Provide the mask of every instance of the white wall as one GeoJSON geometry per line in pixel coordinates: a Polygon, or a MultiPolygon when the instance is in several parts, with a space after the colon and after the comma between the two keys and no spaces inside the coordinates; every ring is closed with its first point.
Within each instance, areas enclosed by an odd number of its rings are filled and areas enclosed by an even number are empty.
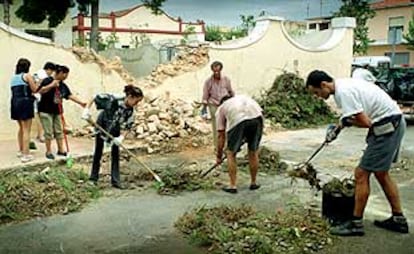
{"type": "MultiPolygon", "coordinates": [[[[93,94],[106,91],[113,92],[122,92],[122,88],[125,83],[117,73],[113,72],[105,74],[97,64],[91,63],[81,63],[71,51],[57,47],[47,42],[47,40],[39,39],[23,34],[18,34],[17,31],[0,23],[0,53],[3,59],[0,63],[0,71],[1,69],[0,82],[4,88],[2,93],[0,93],[0,135],[14,135],[16,131],[16,123],[10,119],[10,101],[11,95],[10,84],[10,80],[15,70],[15,66],[19,58],[28,58],[32,63],[30,71],[32,73],[42,68],[45,62],[50,61],[70,67],[69,78],[65,81],[69,86],[73,93],[84,99],[90,99],[93,94]]],[[[85,123],[79,118],[82,111],[78,105],[66,100],[64,106],[66,119],[69,124],[78,127],[85,123]]]]}
{"type": "MultiPolygon", "coordinates": [[[[309,72],[315,69],[325,70],[335,77],[348,77],[350,73],[352,58],[353,32],[354,19],[345,18],[336,23],[329,40],[316,47],[308,47],[299,44],[289,37],[283,27],[282,20],[278,19],[263,20],[263,27],[258,26],[259,31],[253,31],[251,38],[247,38],[243,41],[238,40],[235,44],[228,44],[220,46],[212,46],[209,52],[210,62],[218,60],[224,63],[223,74],[229,76],[237,93],[242,93],[252,95],[259,95],[262,90],[270,88],[276,76],[285,71],[293,72],[297,71],[305,79],[309,72]]],[[[164,93],[169,90],[172,96],[193,100],[201,100],[203,83],[211,74],[210,65],[206,66],[199,70],[166,80],[163,85],[155,88],[152,93],[164,93]]]]}

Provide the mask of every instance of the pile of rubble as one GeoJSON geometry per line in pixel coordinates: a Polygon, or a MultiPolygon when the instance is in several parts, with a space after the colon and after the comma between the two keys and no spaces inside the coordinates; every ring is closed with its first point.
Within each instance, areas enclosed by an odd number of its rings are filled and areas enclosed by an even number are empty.
{"type": "Polygon", "coordinates": [[[145,79],[138,81],[137,85],[144,87],[155,87],[163,83],[164,80],[170,77],[174,77],[182,74],[187,72],[194,71],[205,65],[209,62],[208,49],[205,45],[200,45],[197,47],[188,47],[188,46],[180,48],[179,52],[175,59],[168,63],[158,65],[145,79]]]}
{"type": "MultiPolygon", "coordinates": [[[[200,117],[196,108],[195,110],[191,104],[180,99],[170,99],[168,95],[163,98],[158,98],[150,103],[144,103],[136,113],[135,124],[133,128],[133,134],[136,139],[145,141],[147,153],[160,152],[165,144],[172,140],[177,145],[181,145],[173,140],[175,138],[182,138],[187,139],[196,136],[201,137],[211,133],[211,128],[210,124],[200,117]]],[[[204,144],[192,143],[192,146],[198,146],[204,144]]]]}
{"type": "MultiPolygon", "coordinates": [[[[211,125],[199,116],[199,112],[189,103],[179,99],[170,99],[168,95],[140,103],[135,113],[135,122],[130,132],[127,136],[128,139],[140,142],[142,146],[146,149],[148,153],[169,152],[178,151],[183,149],[186,144],[192,147],[196,147],[208,144],[211,140],[211,125]]],[[[93,127],[87,127],[74,133],[75,136],[89,136],[93,131],[93,127]]]]}
{"type": "Polygon", "coordinates": [[[81,47],[72,47],[71,50],[78,58],[82,63],[88,63],[92,62],[96,63],[100,66],[104,73],[108,73],[113,70],[117,72],[122,78],[126,83],[136,83],[136,79],[124,68],[121,60],[118,56],[111,59],[107,59],[104,57],[98,54],[92,49],[81,47]]]}
{"type": "Polygon", "coordinates": [[[100,66],[105,73],[108,73],[113,70],[117,72],[123,79],[127,83],[132,83],[145,88],[158,86],[167,78],[177,76],[183,73],[196,70],[205,65],[209,62],[208,49],[205,45],[192,46],[194,47],[182,46],[179,50],[179,52],[175,59],[168,63],[158,65],[152,72],[152,73],[145,78],[137,81],[123,66],[120,58],[116,57],[109,59],[99,55],[94,50],[82,47],[74,47],[70,49],[78,58],[81,62],[86,63],[94,62],[100,66]]]}

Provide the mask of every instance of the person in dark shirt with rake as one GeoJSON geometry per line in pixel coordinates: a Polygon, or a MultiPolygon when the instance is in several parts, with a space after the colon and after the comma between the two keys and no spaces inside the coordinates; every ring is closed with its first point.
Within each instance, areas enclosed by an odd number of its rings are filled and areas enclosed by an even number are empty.
{"type": "Polygon", "coordinates": [[[107,142],[111,147],[111,180],[112,186],[119,189],[124,189],[120,182],[119,159],[119,147],[122,143],[124,137],[121,133],[121,129],[131,129],[134,122],[133,112],[135,107],[143,98],[143,93],[140,88],[132,85],[126,85],[124,89],[125,96],[118,97],[111,94],[99,94],[86,106],[82,116],[83,119],[89,121],[91,116],[89,110],[89,109],[94,102],[97,109],[102,111],[98,114],[97,124],[114,137],[112,140],[103,133],[101,133],[98,129],[95,141],[95,149],[93,157],[93,163],[89,180],[96,184],[99,178],[100,165],[100,161],[102,157],[104,142],[107,142]]]}

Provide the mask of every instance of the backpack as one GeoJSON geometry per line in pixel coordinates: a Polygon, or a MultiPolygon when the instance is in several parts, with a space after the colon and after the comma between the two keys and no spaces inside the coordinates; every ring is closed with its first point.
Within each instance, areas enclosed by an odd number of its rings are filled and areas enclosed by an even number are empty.
{"type": "Polygon", "coordinates": [[[97,110],[103,110],[110,114],[114,114],[116,111],[118,107],[118,101],[113,95],[109,94],[98,94],[95,98],[94,100],[97,110]]]}

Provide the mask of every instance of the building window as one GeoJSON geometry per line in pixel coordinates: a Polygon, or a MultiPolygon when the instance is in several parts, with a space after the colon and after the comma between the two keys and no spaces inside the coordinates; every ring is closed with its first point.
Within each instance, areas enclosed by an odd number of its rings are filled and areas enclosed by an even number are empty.
{"type": "Polygon", "coordinates": [[[401,43],[403,38],[402,39],[404,27],[404,17],[400,16],[402,17],[390,17],[389,19],[388,38],[388,43],[391,44],[397,44],[401,43]]]}
{"type": "Polygon", "coordinates": [[[312,30],[316,30],[316,23],[313,23],[309,24],[309,29],[312,30]]]}
{"type": "Polygon", "coordinates": [[[391,58],[392,61],[394,65],[409,65],[410,53],[408,52],[396,52],[393,60],[392,57],[392,53],[390,52],[386,52],[385,55],[391,58]]]}
{"type": "Polygon", "coordinates": [[[329,29],[329,23],[327,22],[323,22],[325,23],[320,23],[319,26],[319,30],[324,30],[329,29]]]}
{"type": "Polygon", "coordinates": [[[29,29],[25,29],[25,31],[26,33],[40,37],[46,38],[51,40],[54,41],[54,31],[52,30],[43,30],[29,29]]]}

